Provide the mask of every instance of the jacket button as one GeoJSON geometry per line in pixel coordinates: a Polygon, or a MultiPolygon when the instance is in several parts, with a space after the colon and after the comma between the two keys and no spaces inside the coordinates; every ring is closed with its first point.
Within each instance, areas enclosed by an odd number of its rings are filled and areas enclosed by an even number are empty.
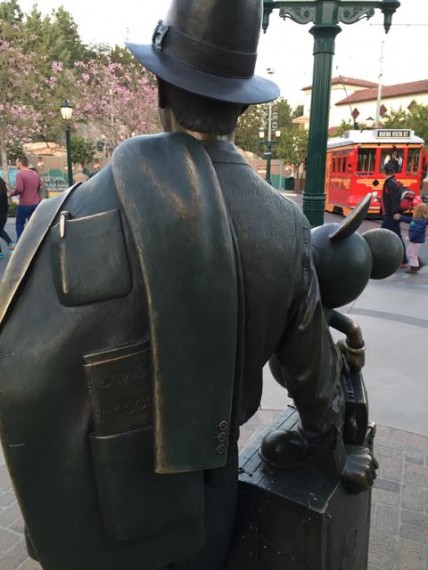
{"type": "Polygon", "coordinates": [[[224,432],[222,432],[218,434],[217,439],[220,442],[225,442],[227,437],[227,434],[224,432]]]}
{"type": "Polygon", "coordinates": [[[225,420],[224,420],[220,422],[218,428],[222,431],[226,431],[228,428],[228,422],[225,420]]]}
{"type": "Polygon", "coordinates": [[[226,446],[223,444],[219,444],[216,448],[216,452],[219,454],[224,454],[226,451],[226,446]]]}

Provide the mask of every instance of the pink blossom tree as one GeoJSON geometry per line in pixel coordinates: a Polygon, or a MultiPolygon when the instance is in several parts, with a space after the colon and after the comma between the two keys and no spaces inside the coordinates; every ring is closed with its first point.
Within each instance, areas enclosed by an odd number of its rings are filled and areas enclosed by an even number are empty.
{"type": "Polygon", "coordinates": [[[8,182],[8,168],[7,149],[10,144],[15,141],[22,143],[28,142],[39,129],[40,114],[30,103],[31,99],[38,99],[37,74],[31,55],[23,53],[18,46],[7,40],[1,40],[0,45],[0,136],[1,162],[6,182],[8,182]]]}
{"type": "Polygon", "coordinates": [[[59,73],[54,67],[51,72],[45,73],[49,66],[48,62],[44,59],[43,54],[26,52],[22,48],[22,29],[17,25],[12,25],[2,21],[0,25],[0,30],[2,37],[0,41],[0,137],[1,163],[5,179],[9,183],[8,162],[8,147],[14,143],[23,144],[43,135],[53,122],[55,114],[59,115],[59,104],[56,93],[59,73]]]}
{"type": "Polygon", "coordinates": [[[130,63],[112,62],[110,55],[102,55],[86,63],[78,61],[75,66],[77,94],[74,102],[75,110],[74,116],[76,121],[85,122],[97,127],[102,134],[111,144],[113,148],[123,140],[137,134],[153,133],[159,131],[159,125],[157,113],[157,91],[152,77],[137,63],[130,63]]]}

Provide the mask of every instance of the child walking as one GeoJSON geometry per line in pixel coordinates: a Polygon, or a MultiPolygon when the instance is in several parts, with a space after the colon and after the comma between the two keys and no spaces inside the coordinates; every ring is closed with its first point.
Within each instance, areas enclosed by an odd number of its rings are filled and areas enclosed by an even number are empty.
{"type": "Polygon", "coordinates": [[[405,273],[416,273],[420,268],[423,265],[419,257],[420,245],[426,241],[426,228],[428,224],[428,207],[424,202],[416,206],[413,212],[413,217],[404,215],[400,215],[400,220],[409,224],[409,232],[408,230],[409,243],[407,249],[407,255],[409,262],[409,268],[405,273]]]}

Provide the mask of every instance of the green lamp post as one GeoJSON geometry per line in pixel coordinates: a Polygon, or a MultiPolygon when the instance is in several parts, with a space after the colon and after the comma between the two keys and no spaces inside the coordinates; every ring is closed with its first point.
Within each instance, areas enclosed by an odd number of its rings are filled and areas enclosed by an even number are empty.
{"type": "Polygon", "coordinates": [[[72,163],[71,140],[71,121],[73,113],[73,107],[67,99],[61,106],[61,115],[66,127],[66,146],[67,162],[68,178],[68,182],[69,186],[73,186],[73,174],[72,163]]]}
{"type": "Polygon", "coordinates": [[[265,180],[271,185],[271,167],[272,153],[273,147],[277,146],[279,142],[279,138],[281,134],[280,130],[275,131],[275,135],[276,139],[272,139],[272,134],[269,128],[267,140],[263,140],[265,136],[265,132],[264,129],[259,131],[259,136],[261,144],[267,149],[263,154],[264,158],[266,158],[266,173],[265,180]]]}
{"type": "Polygon", "coordinates": [[[313,81],[309,129],[306,188],[303,197],[303,210],[313,227],[323,224],[325,197],[324,190],[330,97],[332,63],[336,36],[341,30],[338,23],[352,24],[364,18],[373,17],[376,8],[380,8],[384,15],[384,27],[386,34],[391,26],[393,14],[400,5],[399,0],[264,0],[263,31],[267,31],[270,15],[274,9],[280,9],[279,15],[284,19],[289,18],[300,25],[314,22],[310,32],[314,37],[314,50],[313,81]]]}

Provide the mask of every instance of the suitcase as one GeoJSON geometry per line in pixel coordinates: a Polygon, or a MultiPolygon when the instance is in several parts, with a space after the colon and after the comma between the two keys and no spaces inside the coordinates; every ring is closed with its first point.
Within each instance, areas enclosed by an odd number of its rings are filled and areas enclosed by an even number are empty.
{"type": "MultiPolygon", "coordinates": [[[[339,478],[325,475],[308,464],[288,471],[278,470],[265,463],[259,455],[259,449],[264,433],[253,444],[241,453],[239,483],[237,524],[227,570],[366,570],[368,562],[368,554],[371,490],[352,496],[344,488],[339,478]]],[[[292,430],[299,420],[298,411],[291,406],[269,427],[268,432],[277,429],[292,430]]],[[[366,444],[371,447],[374,434],[374,424],[367,431],[366,444]]]]}

